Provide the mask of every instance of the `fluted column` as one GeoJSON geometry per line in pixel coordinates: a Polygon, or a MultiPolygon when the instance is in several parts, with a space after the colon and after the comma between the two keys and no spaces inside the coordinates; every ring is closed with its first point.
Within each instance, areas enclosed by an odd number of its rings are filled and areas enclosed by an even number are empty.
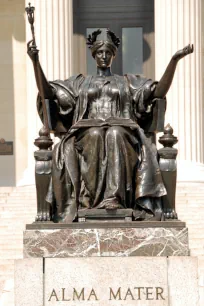
{"type": "MultiPolygon", "coordinates": [[[[40,61],[45,74],[49,80],[61,79],[63,80],[72,75],[72,59],[73,23],[72,0],[33,0],[31,5],[35,7],[35,21],[36,43],[39,50],[40,61]]],[[[28,125],[27,129],[28,147],[28,162],[29,166],[25,172],[24,179],[19,183],[20,185],[25,184],[34,183],[34,164],[33,151],[36,149],[33,144],[34,140],[38,135],[38,131],[42,125],[38,117],[36,109],[36,100],[37,90],[34,75],[33,66],[30,59],[27,56],[27,111],[28,125]]],[[[32,38],[29,24],[26,17],[26,41],[28,41],[32,38]]],[[[28,6],[28,0],[25,0],[25,6],[28,6]]]]}
{"type": "Polygon", "coordinates": [[[170,123],[174,129],[174,134],[178,136],[179,141],[178,146],[179,153],[178,158],[178,180],[191,180],[204,181],[204,110],[202,86],[202,58],[201,47],[202,41],[201,36],[201,6],[202,0],[155,0],[155,35],[156,79],[159,80],[172,56],[177,50],[181,49],[190,43],[194,44],[194,53],[186,57],[179,62],[171,88],[167,96],[167,108],[166,123],[170,123]]]}

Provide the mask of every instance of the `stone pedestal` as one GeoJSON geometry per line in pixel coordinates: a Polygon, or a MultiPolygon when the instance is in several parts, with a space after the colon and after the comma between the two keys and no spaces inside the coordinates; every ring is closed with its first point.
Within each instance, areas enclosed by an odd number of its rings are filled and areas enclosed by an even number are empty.
{"type": "Polygon", "coordinates": [[[197,258],[188,257],[125,257],[121,258],[117,257],[110,257],[102,258],[90,257],[88,258],[47,258],[43,260],[44,264],[38,259],[34,258],[17,261],[15,273],[16,279],[16,306],[42,306],[67,305],[84,306],[88,305],[103,306],[112,306],[116,305],[125,306],[194,306],[198,306],[197,258]]]}
{"type": "Polygon", "coordinates": [[[184,222],[176,222],[170,221],[168,222],[120,222],[80,223],[62,224],[44,223],[27,225],[27,229],[24,233],[24,257],[70,257],[111,256],[189,256],[188,239],[188,232],[184,222]]]}
{"type": "Polygon", "coordinates": [[[128,222],[122,221],[113,222],[105,221],[103,222],[88,222],[64,224],[54,224],[50,222],[45,223],[39,222],[27,225],[24,236],[24,259],[16,262],[15,274],[16,306],[33,306],[76,305],[84,306],[88,304],[92,306],[157,306],[198,306],[198,292],[197,259],[189,257],[188,238],[188,233],[185,223],[179,221],[153,222],[128,222]]]}

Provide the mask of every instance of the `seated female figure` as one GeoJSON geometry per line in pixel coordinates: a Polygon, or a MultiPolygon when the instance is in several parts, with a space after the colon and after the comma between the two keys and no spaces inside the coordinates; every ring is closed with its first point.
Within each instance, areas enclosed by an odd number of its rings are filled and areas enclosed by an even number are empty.
{"type": "MultiPolygon", "coordinates": [[[[56,201],[56,217],[60,220],[74,220],[77,210],[86,208],[109,209],[132,208],[136,219],[145,219],[153,217],[161,221],[163,214],[160,198],[166,194],[157,160],[157,153],[154,146],[146,137],[138,122],[138,118],[147,116],[151,111],[154,98],[164,98],[171,84],[178,60],[193,51],[193,47],[189,46],[178,52],[173,56],[160,82],[156,82],[137,75],[131,75],[119,76],[112,73],[111,65],[116,55],[120,40],[109,30],[104,31],[98,30],[88,37],[87,42],[97,65],[97,72],[95,76],[87,76],[79,75],[71,77],[64,81],[47,82],[39,63],[37,49],[28,43],[28,53],[33,61],[39,93],[51,101],[49,103],[57,103],[57,117],[66,127],[67,132],[53,150],[52,181],[47,199],[51,202],[56,201]]],[[[39,95],[39,109],[41,104],[39,95]]]]}

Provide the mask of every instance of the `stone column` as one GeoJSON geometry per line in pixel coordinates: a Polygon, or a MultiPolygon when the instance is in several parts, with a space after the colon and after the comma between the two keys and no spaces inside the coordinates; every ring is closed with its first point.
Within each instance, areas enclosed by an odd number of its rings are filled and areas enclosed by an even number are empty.
{"type": "Polygon", "coordinates": [[[170,123],[174,129],[174,134],[179,138],[178,147],[179,152],[178,159],[178,180],[183,181],[204,181],[204,109],[202,85],[202,59],[201,46],[202,42],[201,35],[201,6],[202,0],[155,0],[155,53],[156,79],[159,80],[172,56],[177,50],[181,49],[190,43],[194,44],[194,53],[188,56],[179,62],[171,88],[167,96],[167,108],[166,123],[170,123]]]}
{"type": "MultiPolygon", "coordinates": [[[[72,59],[73,23],[72,0],[33,0],[31,5],[35,7],[35,23],[36,41],[39,51],[41,65],[48,80],[62,79],[63,80],[72,75],[72,59]]],[[[34,184],[34,160],[33,153],[36,149],[33,144],[34,140],[38,135],[38,132],[42,125],[38,117],[36,109],[36,103],[37,89],[34,76],[33,65],[27,55],[27,113],[28,125],[27,129],[28,147],[27,151],[28,157],[28,167],[25,172],[24,179],[20,181],[18,185],[30,184],[34,184]]],[[[28,42],[32,38],[29,24],[26,17],[26,41],[28,42]]],[[[25,6],[27,6],[29,1],[25,0],[25,6]]]]}

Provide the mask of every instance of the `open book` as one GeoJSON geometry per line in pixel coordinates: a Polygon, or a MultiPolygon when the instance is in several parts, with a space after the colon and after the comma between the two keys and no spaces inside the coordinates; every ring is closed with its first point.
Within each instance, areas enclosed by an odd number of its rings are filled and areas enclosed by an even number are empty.
{"type": "Polygon", "coordinates": [[[136,128],[138,127],[138,124],[131,119],[119,118],[114,117],[110,117],[104,120],[102,119],[82,119],[72,126],[71,129],[75,129],[87,127],[91,127],[100,126],[98,127],[107,126],[120,126],[136,128]]]}

